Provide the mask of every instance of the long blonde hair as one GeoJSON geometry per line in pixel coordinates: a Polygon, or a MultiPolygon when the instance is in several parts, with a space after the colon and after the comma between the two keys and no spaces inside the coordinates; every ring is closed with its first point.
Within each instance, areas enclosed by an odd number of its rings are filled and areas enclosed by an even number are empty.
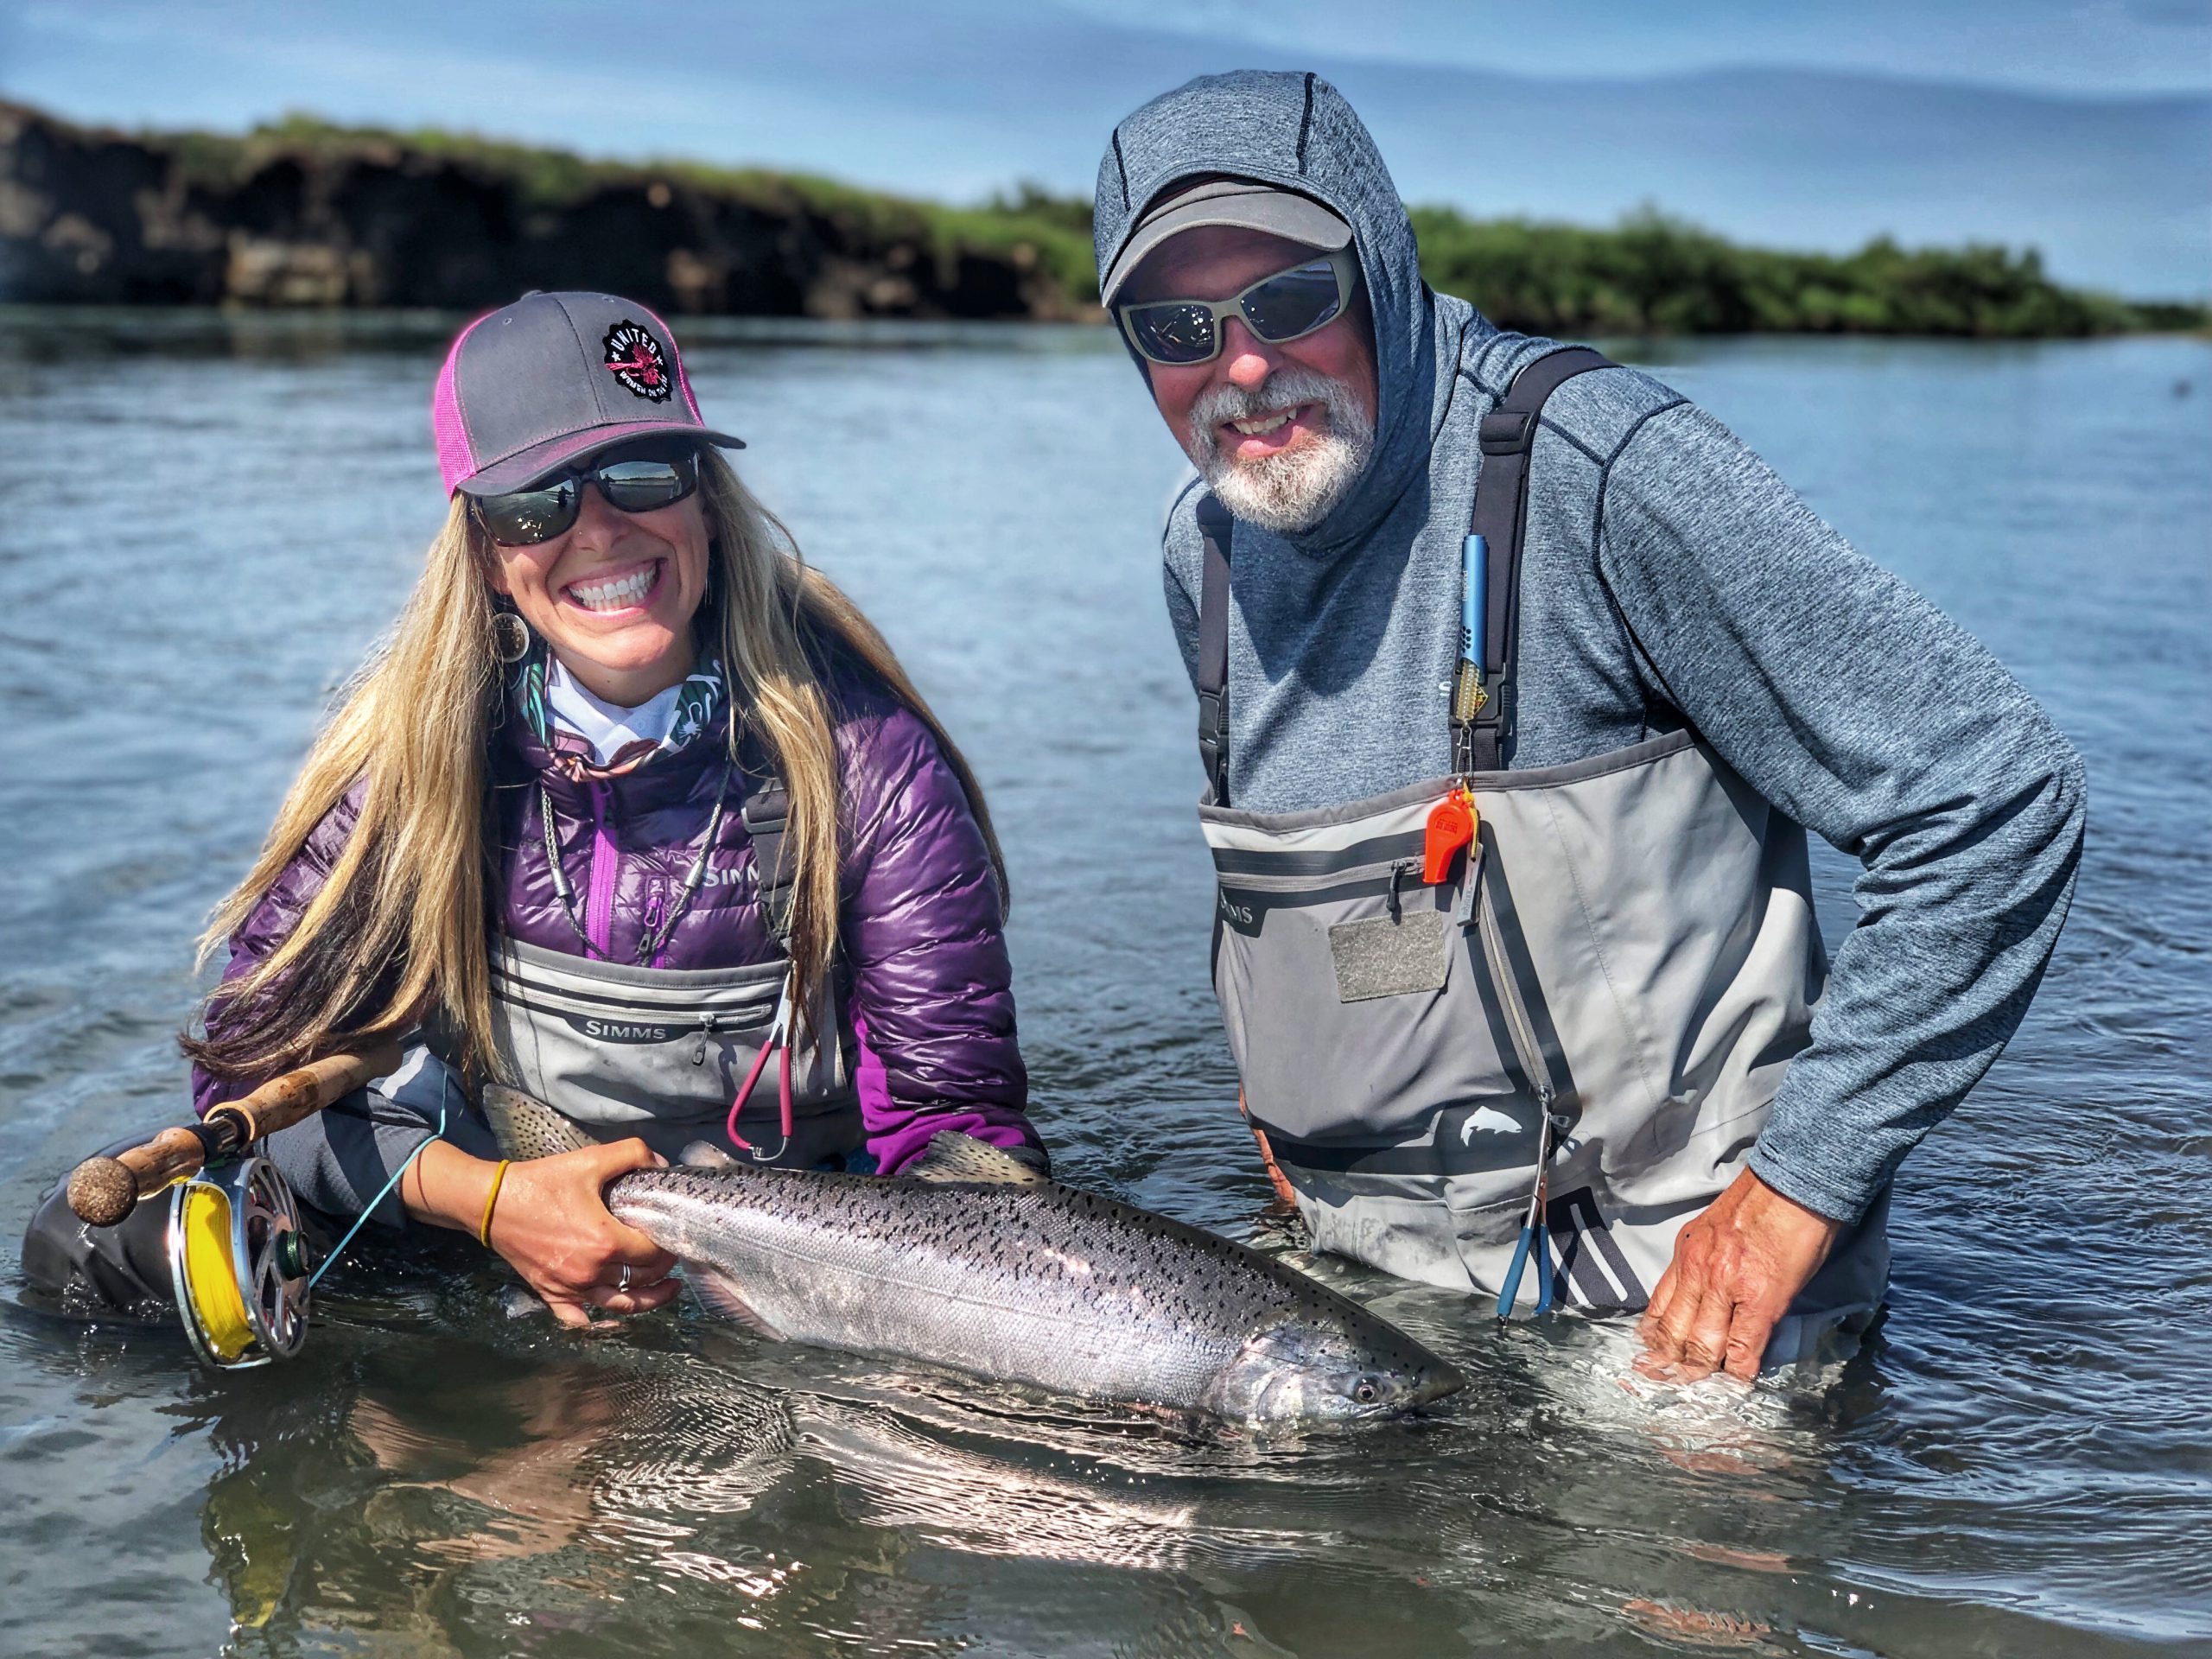
{"type": "MultiPolygon", "coordinates": [[[[207,1034],[183,1038],[186,1052],[222,1077],[257,1077],[353,1043],[434,1022],[455,1042],[472,1079],[496,1073],[487,942],[505,884],[491,830],[491,747],[505,692],[495,659],[491,547],[457,495],[391,634],[346,690],[286,797],[252,869],[214,911],[199,946],[203,965],[247,920],[324,820],[358,782],[364,785],[357,818],[326,880],[276,950],[204,1005],[207,1034]]],[[[926,725],[964,789],[988,849],[1003,908],[1009,890],[1000,849],[979,784],[878,631],[830,581],[804,563],[789,531],[748,492],[717,450],[702,448],[698,466],[712,575],[701,616],[711,623],[733,702],[727,738],[734,764],[748,730],[783,779],[791,804],[783,858],[794,873],[790,932],[797,1006],[810,1022],[836,950],[839,908],[840,767],[824,673],[832,657],[847,656],[926,725]]]]}

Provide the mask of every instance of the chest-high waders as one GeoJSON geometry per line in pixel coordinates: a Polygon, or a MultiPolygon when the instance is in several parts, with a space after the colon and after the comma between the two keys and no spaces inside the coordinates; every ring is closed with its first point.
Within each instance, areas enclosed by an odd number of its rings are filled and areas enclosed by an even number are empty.
{"type": "MultiPolygon", "coordinates": [[[[1200,746],[1210,782],[1199,814],[1217,873],[1214,978],[1249,1114],[1292,1188],[1316,1246],[1410,1279],[1499,1299],[1499,1310],[1640,1311],[1671,1260],[1675,1236],[1744,1167],[1789,1060],[1805,1046],[1825,967],[1812,907],[1805,837],[1686,730],[1567,766],[1507,772],[1516,691],[1519,582],[1532,448],[1543,402],[1568,377],[1611,365],[1595,352],[1570,347],[1535,360],[1480,425],[1483,460],[1465,566],[1470,633],[1452,713],[1455,775],[1338,806],[1277,814],[1238,810],[1229,798],[1230,518],[1210,496],[1199,506],[1205,553],[1198,671],[1200,746]]],[[[1843,1242],[1774,1332],[1768,1366],[1816,1357],[1826,1331],[1864,1328],[1880,1302],[1887,1270],[1885,1198],[1843,1242]]]]}
{"type": "MultiPolygon", "coordinates": [[[[866,1139],[851,1077],[855,1039],[833,989],[824,988],[821,1040],[800,1043],[791,1020],[789,936],[791,876],[784,865],[788,794],[764,767],[766,779],[744,804],[765,916],[782,959],[734,969],[668,970],[570,957],[499,937],[491,941],[495,1033],[510,1083],[559,1114],[546,1139],[573,1141],[576,1128],[600,1141],[638,1135],[673,1160],[692,1139],[737,1143],[738,1155],[790,1166],[843,1164],[866,1139]]],[[[20,1262],[30,1304],[70,1318],[182,1325],[201,1361],[223,1370],[293,1356],[306,1337],[312,1262],[330,1263],[346,1224],[299,1203],[275,1163],[248,1154],[142,1203],[114,1227],[89,1227],[69,1211],[66,1180],[57,1181],[28,1223],[20,1262]]],[[[461,1101],[443,1044],[428,1030],[405,1065],[373,1088],[416,1118],[447,1127],[448,1107],[461,1101]]],[[[720,816],[704,838],[684,897],[699,886],[720,816]]],[[[137,1143],[128,1140],[105,1149],[111,1157],[137,1143]]]]}
{"type": "MultiPolygon", "coordinates": [[[[501,936],[492,941],[493,1029],[505,1081],[602,1142],[636,1135],[671,1160],[697,1139],[758,1162],[798,1168],[841,1164],[864,1144],[865,1134],[853,1078],[855,1038],[826,976],[810,1040],[804,1040],[791,1002],[790,911],[795,875],[785,858],[789,797],[780,780],[766,766],[740,812],[751,837],[764,919],[779,950],[777,961],[731,969],[665,969],[556,952],[501,936]]],[[[683,897],[696,890],[712,850],[716,817],[699,852],[683,897]]],[[[548,831],[548,857],[557,870],[557,842],[548,831]]]]}

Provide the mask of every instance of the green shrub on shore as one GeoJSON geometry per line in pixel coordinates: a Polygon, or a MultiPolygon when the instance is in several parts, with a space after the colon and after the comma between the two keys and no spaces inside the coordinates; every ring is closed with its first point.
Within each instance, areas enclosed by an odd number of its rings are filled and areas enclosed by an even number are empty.
{"type": "Polygon", "coordinates": [[[1426,274],[1434,287],[1470,298],[1503,325],[1550,334],[1846,333],[2008,338],[2066,336],[2203,327],[2207,314],[2202,306],[2144,304],[2056,285],[2045,276],[2037,252],[1980,245],[1957,249],[1904,249],[1884,237],[1844,256],[1746,248],[1647,208],[1607,231],[1514,219],[1477,222],[1446,207],[1413,209],[1426,274]]]}

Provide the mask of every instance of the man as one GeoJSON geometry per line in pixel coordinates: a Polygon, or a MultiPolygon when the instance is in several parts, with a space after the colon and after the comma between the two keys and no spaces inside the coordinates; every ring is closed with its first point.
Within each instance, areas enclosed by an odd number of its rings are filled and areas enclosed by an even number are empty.
{"type": "Polygon", "coordinates": [[[1902,1158],[1985,1071],[2021,1019],[2064,918],[2083,837],[2083,770],[2035,702],[1974,640],[1833,532],[1719,423],[1650,378],[1496,327],[1421,282],[1412,229],[1370,135],[1336,90],[1313,75],[1242,73],[1192,81],[1118,125],[1099,169],[1095,228],[1103,292],[1165,421],[1198,471],[1170,511],[1163,546],[1169,615],[1197,687],[1211,788],[1202,815],[1220,878],[1216,979],[1249,1113],[1322,1248],[1515,1305],[1643,1313],[1643,1369],[1687,1378],[1827,1356],[1872,1319],[1885,1286],[1887,1186],[1902,1158]],[[1857,855],[1859,921],[1829,965],[1813,927],[1804,829],[1857,855]]]}

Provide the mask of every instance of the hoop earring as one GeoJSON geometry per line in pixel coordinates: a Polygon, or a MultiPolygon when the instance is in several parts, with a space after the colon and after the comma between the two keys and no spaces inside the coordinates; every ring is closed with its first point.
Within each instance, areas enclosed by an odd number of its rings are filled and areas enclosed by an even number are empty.
{"type": "Polygon", "coordinates": [[[521,660],[531,648],[531,636],[530,629],[519,614],[511,610],[502,609],[495,612],[493,620],[493,650],[496,659],[503,664],[512,664],[521,660]]]}

